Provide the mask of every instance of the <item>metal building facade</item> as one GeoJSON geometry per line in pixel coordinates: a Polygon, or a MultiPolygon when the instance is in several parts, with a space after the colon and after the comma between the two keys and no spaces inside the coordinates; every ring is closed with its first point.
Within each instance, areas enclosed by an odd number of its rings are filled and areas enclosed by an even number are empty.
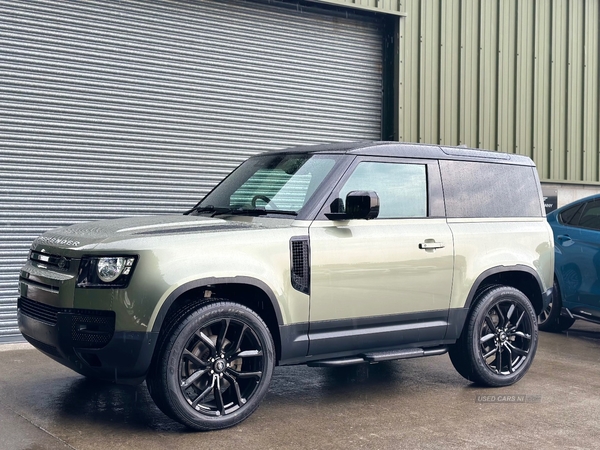
{"type": "Polygon", "coordinates": [[[600,2],[596,0],[401,0],[399,10],[407,15],[401,19],[400,94],[400,140],[455,145],[465,144],[472,147],[528,155],[536,162],[542,181],[588,184],[600,184],[600,25],[600,2]]]}
{"type": "Polygon", "coordinates": [[[46,229],[81,221],[128,215],[181,212],[220,180],[230,169],[252,154],[293,144],[360,139],[379,139],[384,130],[385,110],[394,105],[393,138],[404,141],[461,145],[527,155],[536,161],[542,181],[600,187],[600,0],[255,0],[0,0],[0,323],[0,341],[16,332],[16,291],[18,272],[32,240],[46,229]],[[395,24],[394,54],[382,54],[382,44],[390,44],[390,23],[395,24]],[[394,77],[384,80],[391,65],[394,77]]]}
{"type": "Polygon", "coordinates": [[[341,14],[328,10],[269,5],[265,2],[158,0],[22,0],[0,0],[0,8],[0,316],[0,342],[16,335],[16,306],[19,269],[25,262],[32,239],[48,229],[83,221],[133,215],[182,212],[191,207],[236,165],[253,154],[292,145],[363,139],[380,139],[382,106],[382,32],[380,23],[369,17],[341,14]]]}

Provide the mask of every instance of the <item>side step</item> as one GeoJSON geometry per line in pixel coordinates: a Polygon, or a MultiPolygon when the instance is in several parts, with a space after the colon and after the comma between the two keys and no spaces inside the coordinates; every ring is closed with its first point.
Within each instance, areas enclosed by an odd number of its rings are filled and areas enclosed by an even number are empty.
{"type": "Polygon", "coordinates": [[[309,362],[307,365],[311,367],[336,367],[345,366],[363,363],[376,363],[382,361],[394,360],[430,356],[441,355],[447,353],[449,347],[444,346],[432,348],[410,348],[381,352],[374,352],[362,354],[356,357],[342,358],[309,362]]]}

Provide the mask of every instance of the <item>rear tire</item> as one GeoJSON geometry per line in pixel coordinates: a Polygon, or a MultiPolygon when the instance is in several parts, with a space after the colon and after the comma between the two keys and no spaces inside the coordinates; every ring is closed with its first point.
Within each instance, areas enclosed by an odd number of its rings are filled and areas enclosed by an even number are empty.
{"type": "Polygon", "coordinates": [[[275,363],[274,345],[268,328],[255,312],[239,304],[228,302],[218,302],[201,305],[184,317],[169,330],[148,375],[147,385],[151,395],[158,407],[168,416],[193,429],[200,430],[215,430],[233,426],[241,422],[253,413],[267,393],[275,363]]]}
{"type": "Polygon", "coordinates": [[[549,306],[545,309],[542,312],[538,317],[538,326],[539,330],[549,332],[561,332],[566,330],[572,326],[575,321],[573,318],[565,316],[561,316],[562,304],[562,295],[559,286],[555,278],[553,287],[552,300],[549,306]]]}
{"type": "Polygon", "coordinates": [[[529,300],[521,291],[509,286],[495,286],[481,292],[476,298],[475,305],[470,313],[460,338],[449,350],[450,358],[455,368],[463,377],[480,385],[496,387],[512,385],[523,377],[532,363],[537,347],[538,335],[536,314],[529,300]]]}

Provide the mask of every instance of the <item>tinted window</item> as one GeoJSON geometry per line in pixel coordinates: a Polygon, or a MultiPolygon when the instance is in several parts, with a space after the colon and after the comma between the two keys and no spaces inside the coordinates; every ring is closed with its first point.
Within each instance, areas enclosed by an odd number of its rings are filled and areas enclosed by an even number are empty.
{"type": "Polygon", "coordinates": [[[600,230],[600,200],[596,200],[598,201],[593,201],[586,204],[580,219],[579,218],[578,225],[579,227],[597,230],[600,230]]]}
{"type": "Polygon", "coordinates": [[[578,204],[562,212],[559,217],[561,222],[565,224],[576,225],[581,215],[581,211],[583,210],[584,204],[578,204]]]}
{"type": "Polygon", "coordinates": [[[542,202],[534,167],[503,164],[481,163],[477,162],[440,160],[440,164],[446,205],[447,216],[452,218],[515,217],[538,217],[543,216],[542,202]]]}
{"type": "Polygon", "coordinates": [[[374,191],[378,194],[380,201],[380,212],[378,218],[394,218],[427,217],[427,183],[426,166],[417,164],[404,164],[373,162],[360,162],[340,191],[339,197],[344,200],[349,192],[361,190],[374,191]]]}

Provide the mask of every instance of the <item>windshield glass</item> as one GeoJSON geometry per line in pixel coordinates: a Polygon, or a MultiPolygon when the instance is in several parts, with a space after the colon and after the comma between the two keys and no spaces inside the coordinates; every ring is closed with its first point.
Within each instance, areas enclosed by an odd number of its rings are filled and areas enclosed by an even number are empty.
{"type": "Polygon", "coordinates": [[[198,212],[221,213],[252,212],[280,214],[284,213],[297,214],[308,201],[333,168],[340,157],[336,155],[294,154],[285,153],[259,156],[251,158],[242,164],[193,209],[198,212]]]}

